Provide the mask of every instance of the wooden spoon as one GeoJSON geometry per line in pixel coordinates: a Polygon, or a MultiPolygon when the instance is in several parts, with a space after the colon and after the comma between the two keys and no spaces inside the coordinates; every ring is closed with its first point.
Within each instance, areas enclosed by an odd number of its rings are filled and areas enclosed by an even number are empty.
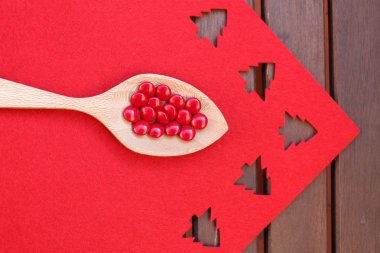
{"type": "Polygon", "coordinates": [[[176,156],[188,154],[201,150],[213,143],[226,133],[228,126],[222,114],[215,104],[203,93],[191,85],[182,81],[166,76],[154,74],[142,74],[133,77],[121,83],[113,88],[102,94],[86,98],[75,98],[64,96],[34,88],[6,80],[0,78],[0,108],[49,109],[63,109],[80,111],[88,114],[94,117],[104,124],[123,145],[136,152],[143,154],[155,156],[176,156]],[[125,107],[130,106],[129,97],[137,90],[137,86],[144,81],[150,81],[156,85],[162,83],[167,85],[171,88],[173,92],[188,97],[196,97],[201,101],[202,105],[201,112],[205,114],[208,118],[209,122],[205,129],[197,131],[196,136],[192,141],[187,142],[182,140],[178,137],[173,137],[163,136],[157,139],[152,138],[148,136],[138,136],[132,132],[131,123],[125,121],[122,114],[125,107]]]}

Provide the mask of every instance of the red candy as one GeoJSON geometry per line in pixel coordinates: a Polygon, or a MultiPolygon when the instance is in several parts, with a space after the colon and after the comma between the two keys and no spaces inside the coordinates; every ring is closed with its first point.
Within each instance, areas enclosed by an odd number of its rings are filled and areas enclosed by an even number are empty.
{"type": "Polygon", "coordinates": [[[148,97],[149,98],[153,96],[155,94],[156,90],[154,84],[150,82],[144,82],[140,84],[138,88],[138,92],[142,93],[148,97]]]}
{"type": "Polygon", "coordinates": [[[182,110],[178,111],[178,114],[176,119],[179,124],[183,125],[187,125],[191,122],[192,118],[192,117],[191,113],[188,110],[184,109],[180,109],[182,110]]]}
{"type": "Polygon", "coordinates": [[[171,96],[172,93],[170,88],[167,85],[161,84],[156,87],[156,91],[155,96],[163,101],[167,101],[171,96]]]}
{"type": "Polygon", "coordinates": [[[151,107],[156,110],[159,109],[161,109],[163,105],[162,101],[159,98],[155,97],[151,97],[151,99],[150,97],[147,105],[151,107]]]}
{"type": "Polygon", "coordinates": [[[190,141],[194,139],[196,134],[196,130],[204,129],[208,123],[208,119],[204,114],[200,113],[201,107],[201,102],[196,98],[192,97],[186,100],[181,94],[173,94],[169,86],[162,84],[156,86],[150,82],[143,82],[138,86],[137,90],[130,98],[131,106],[126,107],[123,112],[123,116],[125,120],[132,123],[132,131],[138,135],[148,135],[153,138],[159,138],[165,134],[168,136],[178,136],[185,141],[190,141]]]}
{"type": "Polygon", "coordinates": [[[192,141],[190,140],[194,139],[196,133],[194,127],[187,125],[188,126],[183,126],[181,130],[179,135],[182,140],[187,141],[192,141]]]}
{"type": "Polygon", "coordinates": [[[171,96],[169,100],[169,103],[173,105],[177,110],[183,109],[185,106],[185,99],[180,95],[176,94],[172,96],[171,96]]]}
{"type": "Polygon", "coordinates": [[[165,104],[163,108],[163,110],[168,116],[170,121],[171,120],[172,120],[176,118],[177,116],[177,111],[173,105],[169,104],[165,104]]]}
{"type": "Polygon", "coordinates": [[[137,107],[142,107],[146,105],[147,105],[148,101],[148,98],[142,93],[138,92],[134,94],[133,94],[130,99],[131,104],[137,107]]]}
{"type": "Polygon", "coordinates": [[[203,114],[199,113],[195,115],[194,115],[192,120],[191,122],[192,126],[196,129],[203,129],[207,126],[208,122],[208,120],[206,116],[203,114]]]}
{"type": "Polygon", "coordinates": [[[155,120],[156,118],[156,112],[153,108],[149,106],[144,106],[146,107],[141,108],[140,112],[141,114],[141,118],[148,122],[151,122],[155,120]]]}
{"type": "Polygon", "coordinates": [[[133,123],[138,121],[139,119],[140,121],[140,112],[137,107],[132,106],[128,106],[123,112],[123,115],[126,120],[133,123]]]}
{"type": "Polygon", "coordinates": [[[132,129],[135,134],[139,135],[143,135],[147,134],[150,130],[150,126],[149,123],[143,120],[137,121],[139,122],[134,123],[132,129]]]}
{"type": "Polygon", "coordinates": [[[175,121],[173,121],[171,122],[165,126],[165,131],[166,135],[171,136],[175,136],[179,134],[181,129],[181,127],[179,123],[175,121]]]}
{"type": "Polygon", "coordinates": [[[170,121],[168,116],[164,111],[158,110],[157,113],[157,121],[163,125],[165,125],[169,123],[169,121],[170,121]]]}
{"type": "Polygon", "coordinates": [[[190,113],[195,114],[199,112],[201,108],[201,102],[196,98],[189,98],[186,102],[186,108],[190,113]]]}
{"type": "Polygon", "coordinates": [[[153,125],[152,123],[150,130],[149,135],[154,138],[158,138],[162,136],[164,133],[164,128],[161,124],[155,123],[153,125]]]}

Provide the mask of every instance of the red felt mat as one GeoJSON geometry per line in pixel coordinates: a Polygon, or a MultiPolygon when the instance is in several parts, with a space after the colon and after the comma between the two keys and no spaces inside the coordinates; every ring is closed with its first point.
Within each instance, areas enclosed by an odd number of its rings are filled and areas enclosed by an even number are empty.
{"type": "Polygon", "coordinates": [[[192,84],[210,97],[224,114],[230,129],[219,141],[202,151],[182,157],[162,158],[143,156],[126,149],[97,120],[78,112],[51,110],[0,110],[0,252],[240,252],[289,204],[358,133],[358,129],[337,105],[281,43],[244,1],[218,0],[213,1],[195,0],[94,1],[86,0],[69,1],[35,0],[0,1],[0,77],[61,94],[78,97],[91,96],[105,91],[134,75],[144,73],[155,73],[171,76],[192,84]],[[192,226],[189,220],[194,214],[199,216],[210,207],[220,232],[220,247],[210,249],[181,236],[192,226]],[[251,164],[260,156],[271,180],[271,194],[266,196],[256,195],[234,184],[242,174],[241,166],[246,163],[251,164]],[[212,9],[227,9],[227,24],[216,48],[206,39],[201,40],[197,35],[197,27],[190,18],[212,9]],[[264,62],[276,63],[275,79],[271,82],[264,101],[255,93],[248,94],[239,72],[264,62]],[[299,116],[312,124],[318,133],[307,142],[284,150],[284,139],[278,132],[284,121],[285,112],[299,116]]]}

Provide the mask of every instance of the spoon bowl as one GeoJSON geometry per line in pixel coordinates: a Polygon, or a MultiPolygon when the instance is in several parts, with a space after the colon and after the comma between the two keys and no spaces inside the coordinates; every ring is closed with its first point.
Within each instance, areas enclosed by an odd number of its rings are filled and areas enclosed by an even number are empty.
{"type": "Polygon", "coordinates": [[[6,80],[0,78],[0,108],[17,108],[64,109],[81,111],[90,115],[97,119],[127,148],[141,154],[156,156],[177,156],[184,155],[196,152],[205,148],[213,143],[223,136],[228,131],[228,125],[221,112],[209,97],[191,85],[180,80],[166,76],[154,74],[140,74],[132,77],[103,93],[92,97],[84,98],[72,98],[41,90],[6,80]],[[140,136],[133,133],[131,123],[126,121],[123,117],[123,110],[131,104],[129,99],[141,83],[147,81],[151,82],[156,85],[161,84],[166,84],[172,89],[173,93],[179,94],[185,97],[194,97],[200,100],[202,104],[201,113],[205,114],[208,118],[208,124],[206,128],[197,132],[195,138],[191,141],[184,141],[177,137],[172,137],[164,135],[157,139],[146,136],[140,136]]]}

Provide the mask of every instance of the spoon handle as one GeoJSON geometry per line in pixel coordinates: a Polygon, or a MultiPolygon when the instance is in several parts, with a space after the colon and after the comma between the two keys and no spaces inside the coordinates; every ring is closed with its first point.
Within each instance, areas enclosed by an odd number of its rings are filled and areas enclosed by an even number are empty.
{"type": "Polygon", "coordinates": [[[3,79],[0,78],[0,108],[34,108],[57,109],[76,109],[75,103],[77,99],[64,96],[50,92],[31,87],[21,84],[3,79]]]}

